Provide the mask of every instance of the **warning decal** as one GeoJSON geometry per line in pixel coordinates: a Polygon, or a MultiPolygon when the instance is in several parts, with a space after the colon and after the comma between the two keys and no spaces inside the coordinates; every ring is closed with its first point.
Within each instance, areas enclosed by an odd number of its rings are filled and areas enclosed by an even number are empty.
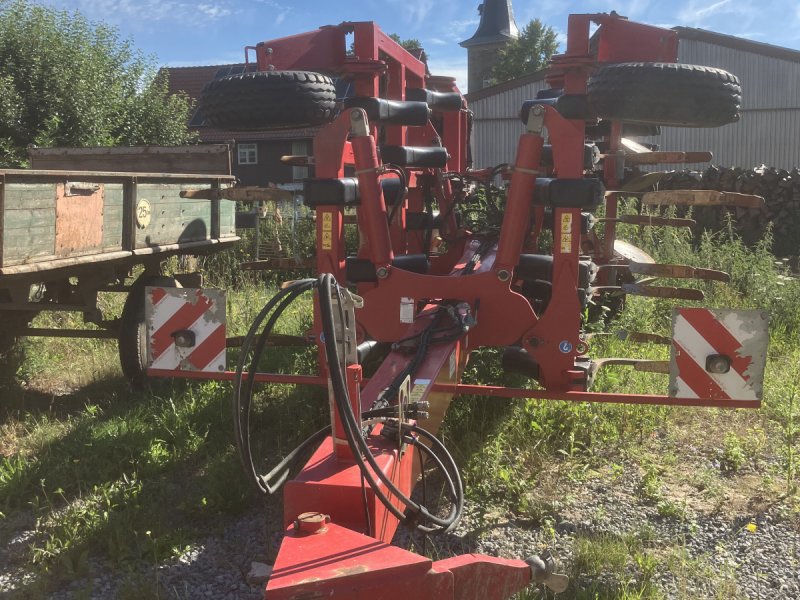
{"type": "Polygon", "coordinates": [[[670,372],[670,396],[684,398],[748,400],[761,400],[768,337],[768,320],[765,312],[754,310],[727,310],[696,308],[679,308],[673,312],[673,329],[670,372]]]}
{"type": "Polygon", "coordinates": [[[145,295],[145,313],[148,337],[148,358],[149,368],[168,370],[201,371],[224,371],[226,362],[225,294],[218,290],[175,288],[147,287],[145,295]]]}

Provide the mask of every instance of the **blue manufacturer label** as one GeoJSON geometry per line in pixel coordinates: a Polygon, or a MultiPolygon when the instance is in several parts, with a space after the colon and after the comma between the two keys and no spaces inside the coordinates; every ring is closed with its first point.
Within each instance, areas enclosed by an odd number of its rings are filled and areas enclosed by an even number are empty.
{"type": "Polygon", "coordinates": [[[573,345],[568,341],[566,340],[562,340],[564,341],[561,341],[558,347],[559,347],[559,351],[566,354],[571,352],[573,349],[573,345]]]}
{"type": "Polygon", "coordinates": [[[321,332],[319,336],[319,339],[322,344],[326,343],[325,342],[325,336],[324,332],[321,332]]]}

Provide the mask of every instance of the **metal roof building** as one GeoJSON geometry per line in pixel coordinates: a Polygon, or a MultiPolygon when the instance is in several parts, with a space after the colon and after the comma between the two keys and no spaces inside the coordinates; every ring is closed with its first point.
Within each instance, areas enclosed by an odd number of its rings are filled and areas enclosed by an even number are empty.
{"type": "MultiPolygon", "coordinates": [[[[715,164],[751,168],[760,164],[789,169],[800,165],[800,51],[780,47],[694,28],[676,27],[679,37],[679,62],[722,68],[738,76],[744,89],[740,122],[718,128],[662,128],[662,136],[638,140],[659,144],[661,150],[713,151],[715,164]]],[[[513,161],[519,135],[524,129],[517,115],[523,101],[534,98],[539,90],[547,88],[542,71],[468,94],[469,105],[474,113],[473,152],[475,167],[480,168],[513,161]]]]}

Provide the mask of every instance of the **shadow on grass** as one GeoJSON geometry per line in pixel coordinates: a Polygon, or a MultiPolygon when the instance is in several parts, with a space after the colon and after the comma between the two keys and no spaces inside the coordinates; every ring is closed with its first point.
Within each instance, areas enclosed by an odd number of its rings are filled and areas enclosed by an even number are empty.
{"type": "MultiPolygon", "coordinates": [[[[27,522],[38,521],[31,549],[11,558],[19,567],[35,561],[40,577],[30,588],[33,598],[38,590],[51,588],[64,579],[85,574],[88,557],[98,557],[119,564],[136,559],[174,556],[224,521],[259,502],[244,474],[233,443],[229,384],[215,382],[195,383],[182,380],[153,381],[147,390],[135,391],[121,378],[100,379],[74,392],[60,397],[29,389],[11,377],[2,382],[3,411],[0,424],[17,420],[25,430],[22,448],[0,459],[0,510],[10,517],[27,515],[27,522]]],[[[294,408],[309,404],[288,393],[275,402],[280,418],[273,419],[271,426],[282,431],[264,430],[264,436],[277,457],[291,444],[300,442],[313,426],[292,414],[294,408]]],[[[281,494],[265,502],[278,514],[281,494]]]]}

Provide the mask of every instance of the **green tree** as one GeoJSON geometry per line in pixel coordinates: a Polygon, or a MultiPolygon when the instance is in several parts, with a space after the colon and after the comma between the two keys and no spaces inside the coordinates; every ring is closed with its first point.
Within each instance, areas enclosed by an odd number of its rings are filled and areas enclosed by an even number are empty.
{"type": "Polygon", "coordinates": [[[551,27],[543,25],[539,19],[534,19],[525,26],[517,39],[511,41],[500,51],[497,64],[492,68],[491,77],[494,83],[500,83],[543,69],[557,49],[558,45],[556,33],[551,27]]]}
{"type": "Polygon", "coordinates": [[[403,39],[397,34],[391,32],[388,36],[409,52],[415,55],[417,51],[421,51],[421,59],[423,62],[427,62],[427,55],[424,50],[420,41],[417,38],[403,39]]]}
{"type": "Polygon", "coordinates": [[[25,0],[0,0],[0,167],[26,166],[26,146],[102,146],[148,144],[179,144],[195,139],[186,126],[192,105],[186,96],[168,94],[166,78],[158,76],[153,60],[134,48],[130,40],[120,39],[117,29],[101,24],[92,24],[78,13],[70,13],[32,4],[25,0]]]}

